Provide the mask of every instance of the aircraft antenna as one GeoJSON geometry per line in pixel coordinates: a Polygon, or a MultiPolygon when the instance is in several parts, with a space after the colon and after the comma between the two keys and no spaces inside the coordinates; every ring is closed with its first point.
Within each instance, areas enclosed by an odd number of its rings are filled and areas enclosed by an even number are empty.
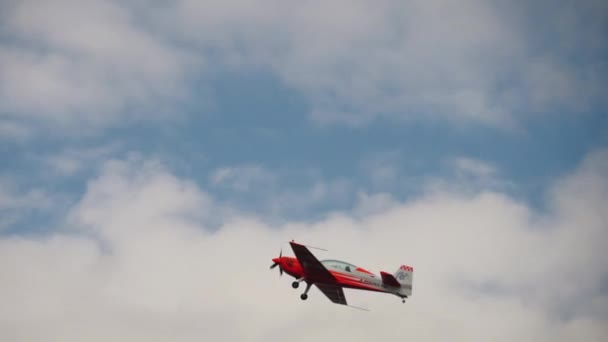
{"type": "Polygon", "coordinates": [[[360,310],[370,312],[371,310],[365,308],[349,305],[345,305],[351,308],[359,309],[360,310]]]}
{"type": "MultiPolygon", "coordinates": [[[[329,251],[328,250],[323,248],[307,245],[303,244],[299,244],[301,245],[309,248],[325,251],[329,251]]],[[[295,242],[295,240],[291,239],[293,240],[289,241],[290,242],[295,242]]]]}

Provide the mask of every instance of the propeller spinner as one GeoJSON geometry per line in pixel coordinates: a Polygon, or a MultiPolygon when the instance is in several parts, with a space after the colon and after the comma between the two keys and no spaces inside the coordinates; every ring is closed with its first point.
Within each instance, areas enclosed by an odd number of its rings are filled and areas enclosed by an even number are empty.
{"type": "Polygon", "coordinates": [[[280,274],[281,277],[283,273],[283,270],[280,264],[282,257],[282,248],[280,251],[280,254],[278,258],[273,258],[272,261],[274,262],[270,267],[271,270],[277,266],[279,266],[280,274]]]}

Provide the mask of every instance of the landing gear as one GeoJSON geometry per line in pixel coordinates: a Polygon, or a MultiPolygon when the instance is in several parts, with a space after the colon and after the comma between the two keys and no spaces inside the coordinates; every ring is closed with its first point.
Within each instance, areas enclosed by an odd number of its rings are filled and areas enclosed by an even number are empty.
{"type": "Polygon", "coordinates": [[[308,297],[307,293],[310,289],[312,285],[312,283],[307,283],[306,289],[305,289],[304,293],[302,293],[300,297],[302,300],[306,300],[308,297]]]}
{"type": "Polygon", "coordinates": [[[404,298],[402,299],[402,303],[405,303],[406,302],[404,298]]]}
{"type": "Polygon", "coordinates": [[[292,286],[295,290],[296,289],[299,287],[299,283],[305,280],[305,279],[306,278],[303,277],[299,278],[294,281],[293,281],[292,286]]]}

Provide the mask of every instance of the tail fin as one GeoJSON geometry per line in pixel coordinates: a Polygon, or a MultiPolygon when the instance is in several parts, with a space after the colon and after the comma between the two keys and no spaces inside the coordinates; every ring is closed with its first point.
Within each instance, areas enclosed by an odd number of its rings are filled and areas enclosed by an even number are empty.
{"type": "Polygon", "coordinates": [[[401,285],[402,291],[406,296],[410,296],[412,294],[413,278],[413,271],[414,273],[413,267],[406,265],[401,265],[394,275],[397,280],[401,285]]]}

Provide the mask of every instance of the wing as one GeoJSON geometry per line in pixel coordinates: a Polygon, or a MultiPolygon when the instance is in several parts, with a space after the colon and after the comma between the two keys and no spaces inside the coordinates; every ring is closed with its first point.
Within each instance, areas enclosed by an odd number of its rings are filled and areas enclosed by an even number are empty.
{"type": "Polygon", "coordinates": [[[322,292],[334,303],[338,304],[347,305],[347,302],[342,287],[331,285],[315,283],[315,286],[322,292]]]}
{"type": "Polygon", "coordinates": [[[292,248],[296,257],[301,265],[307,279],[309,279],[313,282],[335,283],[337,280],[305,246],[298,244],[294,242],[289,242],[292,248]]]}

